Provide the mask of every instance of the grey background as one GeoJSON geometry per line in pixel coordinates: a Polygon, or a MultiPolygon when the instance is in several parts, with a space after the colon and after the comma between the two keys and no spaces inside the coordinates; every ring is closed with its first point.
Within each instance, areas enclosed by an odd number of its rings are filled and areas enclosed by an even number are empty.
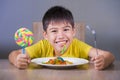
{"type": "MultiPolygon", "coordinates": [[[[74,17],[76,22],[82,22],[86,24],[91,26],[92,28],[96,30],[97,34],[97,40],[98,48],[111,51],[115,56],[117,60],[120,60],[120,0],[0,0],[0,59],[3,58],[7,58],[9,53],[13,50],[15,49],[19,49],[20,47],[17,46],[14,40],[14,34],[16,30],[22,26],[29,28],[31,31],[32,29],[32,22],[37,21],[41,21],[43,15],[46,11],[49,8],[54,5],[60,5],[64,6],[70,10],[72,11],[74,17]]],[[[86,42],[91,45],[93,45],[93,37],[91,33],[87,30],[86,31],[86,42]]]]}

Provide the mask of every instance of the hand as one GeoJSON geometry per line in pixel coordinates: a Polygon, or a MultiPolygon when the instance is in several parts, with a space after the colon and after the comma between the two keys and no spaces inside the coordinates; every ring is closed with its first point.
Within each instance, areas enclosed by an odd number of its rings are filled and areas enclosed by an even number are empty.
{"type": "Polygon", "coordinates": [[[100,70],[104,69],[105,65],[105,60],[103,55],[98,55],[93,58],[92,59],[92,60],[94,64],[94,66],[96,70],[100,70]]]}
{"type": "Polygon", "coordinates": [[[28,55],[26,54],[19,54],[16,59],[15,64],[15,66],[19,68],[19,69],[23,69],[27,68],[30,62],[30,59],[28,55]]]}

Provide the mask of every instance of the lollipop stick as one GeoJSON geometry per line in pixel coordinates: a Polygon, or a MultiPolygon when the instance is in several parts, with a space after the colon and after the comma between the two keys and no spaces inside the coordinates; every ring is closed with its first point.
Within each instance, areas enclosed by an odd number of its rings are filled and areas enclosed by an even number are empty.
{"type": "Polygon", "coordinates": [[[22,48],[22,53],[25,54],[25,48],[22,48]]]}

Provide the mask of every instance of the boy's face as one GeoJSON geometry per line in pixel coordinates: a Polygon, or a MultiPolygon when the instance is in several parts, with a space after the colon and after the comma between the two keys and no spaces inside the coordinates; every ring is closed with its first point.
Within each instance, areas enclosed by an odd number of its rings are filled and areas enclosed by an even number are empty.
{"type": "Polygon", "coordinates": [[[64,22],[60,22],[56,23],[55,22],[51,22],[48,26],[47,30],[48,31],[44,32],[44,38],[48,40],[54,48],[56,52],[60,53],[60,52],[62,49],[65,44],[67,48],[71,45],[70,44],[72,41],[75,34],[75,29],[73,28],[72,27],[69,23],[64,22]]]}

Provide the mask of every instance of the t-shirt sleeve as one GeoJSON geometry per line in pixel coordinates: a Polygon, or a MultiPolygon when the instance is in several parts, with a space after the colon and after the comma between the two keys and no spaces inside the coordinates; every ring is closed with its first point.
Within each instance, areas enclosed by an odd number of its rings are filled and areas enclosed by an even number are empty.
{"type": "Polygon", "coordinates": [[[88,54],[90,50],[92,47],[93,46],[91,46],[86,43],[81,41],[77,41],[77,44],[76,45],[78,46],[80,54],[80,57],[88,59],[89,55],[90,54],[88,54]]]}
{"type": "Polygon", "coordinates": [[[40,48],[42,45],[42,41],[40,41],[36,43],[31,46],[25,48],[27,52],[30,57],[30,58],[34,58],[38,57],[37,54],[42,52],[41,51],[40,49],[42,48],[40,48]]]}
{"type": "Polygon", "coordinates": [[[40,40],[40,41],[33,45],[32,46],[26,47],[26,50],[31,59],[36,58],[45,57],[49,57],[53,56],[53,48],[50,44],[49,41],[44,39],[45,40],[40,40]]]}

